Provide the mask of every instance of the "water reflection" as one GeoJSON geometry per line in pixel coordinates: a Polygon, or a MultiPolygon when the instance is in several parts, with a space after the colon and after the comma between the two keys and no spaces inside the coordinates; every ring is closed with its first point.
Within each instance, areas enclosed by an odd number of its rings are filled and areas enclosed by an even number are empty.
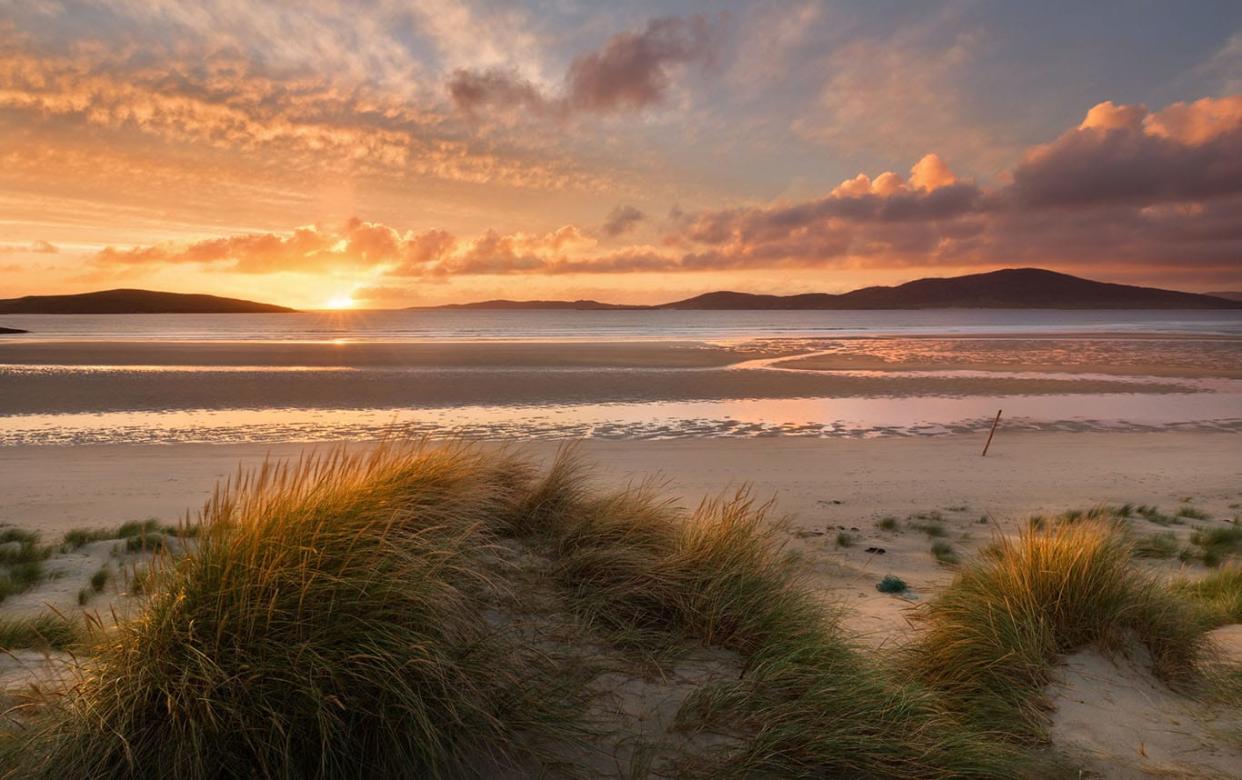
{"type": "Polygon", "coordinates": [[[428,409],[329,409],[281,408],[0,416],[0,444],[41,444],[316,441],[370,439],[390,433],[496,439],[623,438],[656,439],[703,437],[805,436],[828,437],[927,436],[980,430],[989,425],[997,408],[1005,409],[1005,429],[1081,431],[1102,430],[1169,430],[1242,431],[1242,395],[1236,391],[1180,395],[1122,394],[986,397],[738,399],[724,401],[522,406],[469,406],[428,409]]]}

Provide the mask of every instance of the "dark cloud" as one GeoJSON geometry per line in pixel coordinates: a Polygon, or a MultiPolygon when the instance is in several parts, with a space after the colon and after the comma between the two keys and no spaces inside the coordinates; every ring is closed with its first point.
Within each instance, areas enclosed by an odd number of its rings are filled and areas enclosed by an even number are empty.
{"type": "Polygon", "coordinates": [[[459,69],[453,73],[448,83],[449,94],[458,108],[472,115],[486,109],[510,109],[519,108],[538,115],[563,112],[564,106],[556,101],[549,101],[534,84],[512,71],[493,69],[478,71],[459,69]]]}
{"type": "Polygon", "coordinates": [[[624,234],[634,229],[640,223],[646,219],[646,214],[632,205],[618,205],[610,213],[601,227],[602,232],[609,237],[616,237],[624,234]]]}
{"type": "Polygon", "coordinates": [[[572,61],[565,74],[562,95],[547,95],[535,85],[515,72],[495,69],[476,71],[462,69],[454,72],[447,85],[450,96],[460,109],[473,115],[488,109],[508,110],[521,109],[539,116],[564,116],[574,111],[601,113],[641,109],[664,101],[671,83],[670,69],[676,66],[710,62],[719,27],[700,15],[688,18],[667,17],[650,20],[641,32],[626,32],[615,35],[600,49],[580,55],[572,61]]]}
{"type": "Polygon", "coordinates": [[[652,19],[642,33],[622,33],[615,36],[599,51],[585,54],[575,59],[566,73],[567,100],[575,108],[604,112],[622,109],[638,109],[661,102],[664,98],[670,83],[669,66],[702,61],[709,56],[713,39],[713,30],[705,18],[697,16],[688,19],[674,18],[652,19]]]}

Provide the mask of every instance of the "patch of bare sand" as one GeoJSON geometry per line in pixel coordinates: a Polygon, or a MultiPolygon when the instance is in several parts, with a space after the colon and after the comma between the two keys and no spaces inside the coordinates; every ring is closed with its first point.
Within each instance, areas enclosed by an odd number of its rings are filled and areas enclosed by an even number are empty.
{"type": "Polygon", "coordinates": [[[1110,659],[1091,649],[1067,657],[1049,691],[1053,707],[1051,735],[1055,746],[1082,761],[1090,770],[1105,778],[1242,778],[1242,713],[1184,697],[1168,689],[1152,677],[1141,657],[1110,659]]]}

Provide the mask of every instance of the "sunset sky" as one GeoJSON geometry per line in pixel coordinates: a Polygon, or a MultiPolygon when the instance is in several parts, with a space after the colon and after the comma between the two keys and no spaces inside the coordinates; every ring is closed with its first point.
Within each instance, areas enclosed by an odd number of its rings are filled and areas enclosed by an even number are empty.
{"type": "Polygon", "coordinates": [[[520,4],[414,0],[259,2],[222,0],[0,0],[0,297],[130,287],[230,295],[301,307],[422,305],[487,298],[590,298],[627,303],[664,301],[715,289],[773,292],[831,291],[1010,266],[1040,266],[1107,280],[1204,290],[1242,289],[1242,2],[1081,2],[591,3],[574,0],[520,4]]]}

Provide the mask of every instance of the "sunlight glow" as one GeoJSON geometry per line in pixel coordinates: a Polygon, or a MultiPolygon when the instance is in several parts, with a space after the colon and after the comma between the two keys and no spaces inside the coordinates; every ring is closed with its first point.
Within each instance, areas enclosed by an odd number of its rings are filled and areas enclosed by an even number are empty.
{"type": "Polygon", "coordinates": [[[355,306],[355,302],[350,294],[341,294],[331,298],[325,303],[325,308],[337,310],[351,308],[355,306]]]}

